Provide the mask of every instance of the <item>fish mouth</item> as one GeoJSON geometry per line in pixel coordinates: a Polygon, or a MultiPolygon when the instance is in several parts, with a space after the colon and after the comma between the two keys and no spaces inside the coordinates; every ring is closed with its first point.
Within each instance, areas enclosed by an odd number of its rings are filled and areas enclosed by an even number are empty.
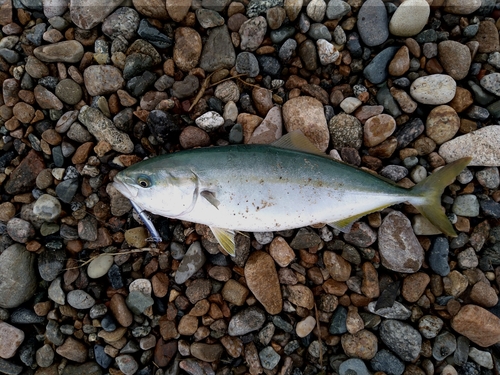
{"type": "Polygon", "coordinates": [[[132,200],[138,196],[138,189],[135,188],[126,182],[126,177],[124,177],[119,173],[114,177],[113,186],[123,195],[127,198],[132,200]]]}

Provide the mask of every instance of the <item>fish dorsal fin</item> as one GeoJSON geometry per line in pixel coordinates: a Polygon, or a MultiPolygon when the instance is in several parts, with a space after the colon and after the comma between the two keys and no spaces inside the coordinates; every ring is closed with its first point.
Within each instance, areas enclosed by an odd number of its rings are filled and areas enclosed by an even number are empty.
{"type": "Polygon", "coordinates": [[[235,232],[231,230],[210,226],[211,230],[218,242],[228,254],[234,257],[235,255],[235,232]]]}
{"type": "Polygon", "coordinates": [[[219,204],[220,206],[220,201],[216,198],[214,193],[210,191],[206,190],[203,191],[199,194],[204,198],[216,208],[218,209],[219,204]]]}
{"type": "Polygon", "coordinates": [[[272,146],[292,150],[304,152],[321,156],[328,157],[327,155],[320,150],[299,130],[295,130],[288,133],[283,136],[278,140],[273,143],[272,142],[272,146]]]}

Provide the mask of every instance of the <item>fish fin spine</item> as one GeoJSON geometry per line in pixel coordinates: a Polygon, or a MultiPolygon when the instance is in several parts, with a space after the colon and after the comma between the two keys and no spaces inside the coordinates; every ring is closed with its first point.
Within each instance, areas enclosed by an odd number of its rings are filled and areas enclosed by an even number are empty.
{"type": "Polygon", "coordinates": [[[456,237],[457,235],[451,223],[442,209],[441,202],[441,197],[446,187],[452,183],[457,175],[469,164],[472,159],[471,157],[466,157],[455,161],[449,164],[432,174],[412,188],[413,198],[408,201],[413,204],[421,214],[446,235],[456,237]]]}

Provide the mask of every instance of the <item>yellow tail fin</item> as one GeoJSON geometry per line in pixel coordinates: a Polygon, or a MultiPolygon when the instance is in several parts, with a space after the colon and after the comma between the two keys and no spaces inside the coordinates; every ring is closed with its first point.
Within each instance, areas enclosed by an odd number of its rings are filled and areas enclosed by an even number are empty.
{"type": "Polygon", "coordinates": [[[414,202],[410,201],[424,217],[445,234],[449,236],[456,237],[457,235],[451,223],[446,216],[441,207],[441,196],[445,188],[452,183],[455,177],[469,164],[472,159],[471,157],[467,157],[455,161],[447,165],[438,171],[434,173],[419,183],[411,189],[416,198],[420,198],[414,202]],[[424,198],[423,203],[421,197],[424,198]]]}

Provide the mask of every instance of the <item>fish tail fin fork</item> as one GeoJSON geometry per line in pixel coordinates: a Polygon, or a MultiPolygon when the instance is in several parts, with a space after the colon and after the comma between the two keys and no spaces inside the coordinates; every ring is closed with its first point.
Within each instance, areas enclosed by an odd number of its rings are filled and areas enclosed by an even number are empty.
{"type": "Polygon", "coordinates": [[[414,194],[415,201],[409,200],[424,217],[445,234],[452,237],[456,237],[457,235],[451,223],[442,209],[441,204],[441,197],[445,188],[452,183],[457,175],[469,164],[472,159],[471,156],[454,161],[426,178],[411,189],[414,194]]]}

